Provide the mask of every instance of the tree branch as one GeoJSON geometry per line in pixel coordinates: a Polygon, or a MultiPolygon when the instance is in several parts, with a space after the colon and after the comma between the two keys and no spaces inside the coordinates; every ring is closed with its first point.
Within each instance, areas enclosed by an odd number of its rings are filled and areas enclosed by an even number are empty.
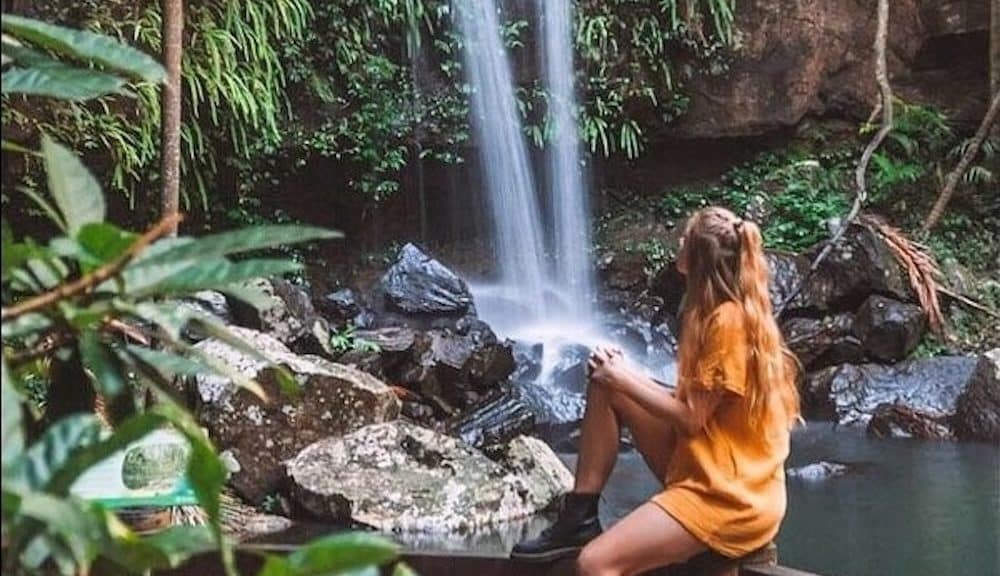
{"type": "Polygon", "coordinates": [[[61,301],[88,291],[120,273],[129,263],[154,241],[172,232],[183,217],[179,214],[173,214],[165,217],[140,237],[117,259],[69,283],[63,284],[48,292],[43,293],[12,306],[0,310],[0,321],[12,320],[25,314],[38,311],[52,306],[61,301]]]}
{"type": "Polygon", "coordinates": [[[776,316],[780,317],[789,304],[797,297],[805,285],[812,277],[820,265],[838,244],[851,224],[855,220],[867,198],[866,174],[871,158],[893,127],[893,97],[889,80],[886,54],[887,48],[889,10],[889,0],[879,0],[878,6],[876,35],[874,47],[876,55],[876,65],[875,74],[880,92],[880,99],[872,116],[881,108],[881,126],[864,150],[855,171],[855,197],[848,213],[841,221],[838,227],[824,247],[812,262],[805,275],[792,291],[777,307],[775,311],[776,316]]]}
{"type": "Polygon", "coordinates": [[[977,155],[991,128],[1000,113],[1000,89],[993,96],[990,106],[972,141],[963,154],[959,162],[954,169],[948,176],[945,184],[922,226],[923,231],[927,232],[934,227],[943,215],[946,207],[956,190],[958,183],[977,155]]]}

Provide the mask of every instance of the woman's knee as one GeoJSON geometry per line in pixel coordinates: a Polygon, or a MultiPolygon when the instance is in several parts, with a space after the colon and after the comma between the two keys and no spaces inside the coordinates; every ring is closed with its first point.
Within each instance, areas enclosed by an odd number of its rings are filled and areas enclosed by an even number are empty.
{"type": "Polygon", "coordinates": [[[576,572],[578,576],[615,576],[621,573],[615,571],[613,565],[608,561],[610,560],[594,542],[592,542],[583,548],[577,558],[576,563],[576,572]]]}

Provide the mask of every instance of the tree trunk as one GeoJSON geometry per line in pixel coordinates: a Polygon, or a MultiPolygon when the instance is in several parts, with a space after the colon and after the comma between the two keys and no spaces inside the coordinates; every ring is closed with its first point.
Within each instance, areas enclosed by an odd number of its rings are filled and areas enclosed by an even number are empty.
{"type": "MultiPolygon", "coordinates": [[[[161,177],[162,185],[161,208],[161,219],[178,213],[179,207],[180,183],[180,149],[182,101],[182,64],[184,13],[183,0],[162,0],[162,55],[167,74],[166,82],[162,89],[161,108],[161,177]]],[[[176,235],[176,225],[173,231],[176,235]]]]}
{"type": "Polygon", "coordinates": [[[989,108],[976,134],[955,168],[947,177],[945,185],[923,225],[923,230],[928,231],[935,226],[944,213],[946,207],[953,195],[961,178],[974,160],[987,136],[1000,111],[1000,90],[993,94],[989,108]]]}
{"type": "Polygon", "coordinates": [[[990,50],[990,93],[994,95],[1000,92],[1000,0],[991,0],[990,50]]]}

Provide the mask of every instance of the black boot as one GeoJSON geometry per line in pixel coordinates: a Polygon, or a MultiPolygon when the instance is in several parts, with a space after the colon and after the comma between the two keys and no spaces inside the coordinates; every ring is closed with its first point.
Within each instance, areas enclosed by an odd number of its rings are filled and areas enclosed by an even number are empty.
{"type": "Polygon", "coordinates": [[[570,493],[566,495],[559,517],[552,526],[543,531],[538,538],[522,541],[514,547],[511,553],[512,558],[538,562],[549,561],[576,554],[582,547],[602,533],[598,515],[599,494],[586,494],[570,493]]]}

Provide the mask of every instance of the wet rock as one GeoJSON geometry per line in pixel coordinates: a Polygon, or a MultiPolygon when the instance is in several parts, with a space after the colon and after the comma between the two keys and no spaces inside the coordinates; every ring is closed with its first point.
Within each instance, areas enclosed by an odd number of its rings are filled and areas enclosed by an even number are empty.
{"type": "MultiPolygon", "coordinates": [[[[200,291],[177,301],[179,306],[190,309],[198,313],[210,315],[226,325],[234,323],[233,315],[225,295],[219,292],[211,291],[200,291]]],[[[184,336],[188,341],[196,342],[209,337],[201,330],[189,327],[184,330],[184,336]]]]}
{"type": "Polygon", "coordinates": [[[257,279],[247,283],[247,287],[260,293],[268,305],[258,309],[238,301],[232,301],[234,316],[238,325],[270,334],[295,352],[331,356],[335,353],[330,344],[331,335],[328,324],[316,311],[308,294],[301,288],[283,279],[257,279]]]}
{"type": "Polygon", "coordinates": [[[366,426],[344,437],[324,439],[309,446],[288,462],[287,471],[293,487],[293,495],[302,508],[319,519],[338,522],[353,521],[382,530],[405,532],[441,532],[466,531],[530,515],[548,507],[563,493],[571,488],[571,476],[547,446],[537,442],[514,440],[511,445],[516,454],[510,467],[494,461],[457,439],[402,421],[366,426]]]}
{"type": "Polygon", "coordinates": [[[786,476],[790,478],[796,478],[807,481],[819,481],[847,474],[850,470],[850,466],[846,464],[835,462],[821,461],[786,470],[786,476]]]}
{"type": "Polygon", "coordinates": [[[327,319],[339,325],[343,325],[361,313],[363,308],[361,302],[360,297],[352,288],[342,288],[324,295],[320,301],[320,308],[327,319]]]}
{"type": "Polygon", "coordinates": [[[494,395],[448,425],[447,429],[448,433],[459,438],[468,445],[480,449],[490,445],[505,444],[514,437],[530,433],[534,428],[535,416],[525,403],[509,391],[504,391],[499,394],[494,395]]]}
{"type": "Polygon", "coordinates": [[[990,442],[1000,445],[1000,347],[985,353],[979,357],[974,374],[968,386],[959,399],[955,419],[956,434],[960,439],[990,442]]]}
{"type": "Polygon", "coordinates": [[[851,332],[855,317],[847,312],[818,319],[812,318],[793,318],[783,323],[781,327],[788,346],[807,369],[814,370],[836,364],[862,362],[864,357],[861,341],[851,332]]]}
{"type": "Polygon", "coordinates": [[[808,301],[808,293],[801,290],[795,293],[806,277],[810,264],[807,258],[798,254],[781,251],[767,251],[765,255],[770,272],[770,295],[772,306],[776,309],[791,298],[786,307],[786,313],[797,310],[815,308],[808,301]],[[792,299],[792,293],[797,294],[792,299]]]}
{"type": "Polygon", "coordinates": [[[867,355],[876,360],[887,362],[897,361],[906,357],[919,343],[926,330],[926,315],[920,306],[901,302],[879,295],[871,295],[858,310],[852,328],[853,333],[861,342],[867,355]]]}
{"type": "Polygon", "coordinates": [[[321,438],[343,434],[368,424],[394,419],[399,414],[399,402],[390,388],[370,375],[345,365],[330,362],[318,356],[296,355],[276,339],[266,334],[239,328],[231,328],[236,335],[275,362],[286,367],[299,384],[297,396],[290,396],[282,390],[274,370],[261,360],[216,340],[206,340],[196,345],[198,350],[229,365],[243,377],[257,379],[269,401],[233,384],[228,378],[212,374],[197,375],[194,382],[200,402],[198,417],[220,449],[228,453],[234,472],[230,480],[232,486],[243,497],[257,504],[282,485],[284,461],[309,444],[321,438]]]}
{"type": "Polygon", "coordinates": [[[832,366],[807,374],[802,382],[800,390],[803,414],[808,420],[836,420],[836,407],[831,394],[831,384],[840,371],[842,366],[832,366]]]}
{"type": "Polygon", "coordinates": [[[867,430],[869,434],[884,438],[951,439],[952,435],[947,414],[914,409],[904,405],[892,404],[881,404],[875,410],[868,424],[867,430]]]}
{"type": "Polygon", "coordinates": [[[833,405],[836,421],[845,425],[867,425],[876,409],[880,404],[897,404],[919,412],[949,416],[955,413],[957,398],[969,383],[977,359],[960,356],[912,360],[889,366],[872,364],[856,365],[846,364],[828,369],[812,377],[807,385],[807,393],[813,403],[833,405]],[[825,392],[829,394],[825,400],[819,397],[825,392]]]}
{"type": "Polygon", "coordinates": [[[498,342],[491,330],[487,333],[479,332],[461,335],[446,331],[431,331],[417,335],[411,354],[398,369],[390,374],[391,379],[414,390],[424,397],[435,399],[446,413],[455,409],[468,407],[507,378],[515,370],[511,342],[498,342]]]}
{"type": "MultiPolygon", "coordinates": [[[[877,89],[871,74],[873,56],[870,44],[874,35],[875,20],[871,5],[851,0],[758,0],[738,4],[735,20],[735,34],[740,40],[725,74],[696,71],[690,81],[690,107],[671,127],[672,137],[715,138],[758,135],[796,126],[808,115],[839,115],[863,119],[876,101],[877,89]]],[[[927,35],[921,25],[921,5],[941,2],[898,1],[892,4],[894,25],[887,39],[891,76],[907,76],[927,35]]]]}
{"type": "Polygon", "coordinates": [[[543,343],[527,343],[519,341],[515,341],[512,346],[512,353],[516,367],[514,372],[511,376],[512,380],[518,382],[531,382],[537,379],[541,372],[542,367],[543,343]]]}
{"type": "Polygon", "coordinates": [[[395,372],[402,364],[406,362],[413,350],[417,339],[417,331],[401,326],[368,330],[357,330],[353,332],[351,348],[337,357],[337,361],[341,363],[351,365],[380,378],[387,378],[395,372]]]}
{"type": "Polygon", "coordinates": [[[408,314],[453,315],[462,315],[471,309],[473,301],[472,296],[465,282],[441,263],[426,254],[412,244],[407,244],[401,250],[397,260],[380,281],[380,287],[389,303],[398,310],[408,314]]]}
{"type": "Polygon", "coordinates": [[[584,345],[574,344],[560,347],[555,351],[558,357],[547,379],[548,385],[576,393],[581,394],[586,390],[587,382],[587,362],[592,350],[584,345]]]}
{"type": "MultiPolygon", "coordinates": [[[[891,251],[876,231],[864,224],[852,224],[836,247],[819,266],[802,291],[802,306],[821,311],[855,310],[870,294],[881,294],[902,302],[913,301],[907,276],[899,265],[891,251]]],[[[810,260],[823,248],[821,244],[813,248],[808,256],[810,260]]]]}

